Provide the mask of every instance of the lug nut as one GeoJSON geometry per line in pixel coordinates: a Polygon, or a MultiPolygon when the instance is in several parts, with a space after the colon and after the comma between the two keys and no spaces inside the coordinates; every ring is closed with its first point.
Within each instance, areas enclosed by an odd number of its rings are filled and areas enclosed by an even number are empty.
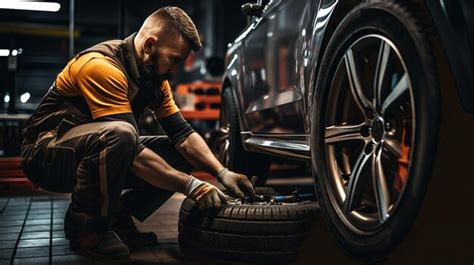
{"type": "Polygon", "coordinates": [[[368,137],[370,135],[371,131],[371,127],[367,125],[363,125],[361,129],[361,135],[364,137],[368,137]]]}

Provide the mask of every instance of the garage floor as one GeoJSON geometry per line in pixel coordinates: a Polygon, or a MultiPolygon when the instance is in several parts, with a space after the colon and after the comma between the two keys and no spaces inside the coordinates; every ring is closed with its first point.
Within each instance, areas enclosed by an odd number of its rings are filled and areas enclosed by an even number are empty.
{"type": "MultiPolygon", "coordinates": [[[[24,185],[0,187],[0,265],[15,264],[32,264],[36,265],[51,264],[65,264],[69,265],[82,264],[108,264],[103,262],[93,261],[78,255],[69,249],[69,241],[64,237],[63,226],[65,212],[70,201],[70,195],[51,193],[36,189],[32,189],[31,182],[24,185]]],[[[195,265],[202,264],[240,264],[247,265],[252,263],[240,263],[197,257],[184,257],[180,252],[177,240],[177,233],[178,214],[184,195],[177,193],[143,223],[136,223],[140,231],[152,231],[157,235],[159,244],[155,246],[132,252],[129,264],[191,264],[195,265]]],[[[272,186],[287,187],[289,191],[294,189],[286,179],[289,171],[298,172],[293,168],[273,166],[272,177],[268,183],[272,186]]],[[[295,177],[289,182],[294,185],[308,185],[312,188],[312,179],[307,177],[295,177]]],[[[194,171],[193,175],[220,187],[215,178],[194,171]]]]}
{"type": "MultiPolygon", "coordinates": [[[[64,215],[69,203],[69,195],[61,195],[39,194],[41,195],[14,197],[0,197],[0,265],[15,264],[32,264],[36,265],[51,264],[66,264],[70,265],[81,264],[105,264],[107,263],[94,262],[84,257],[76,255],[68,248],[68,241],[64,237],[63,227],[64,215]]],[[[143,231],[153,231],[159,239],[159,245],[134,252],[132,252],[130,264],[222,264],[222,261],[185,258],[180,253],[177,241],[177,225],[179,208],[184,196],[180,194],[176,194],[164,205],[143,223],[138,223],[139,229],[143,231]]]]}
{"type": "MultiPolygon", "coordinates": [[[[69,195],[58,195],[30,189],[31,183],[28,188],[8,189],[0,188],[0,265],[21,264],[47,265],[64,264],[70,265],[83,264],[108,264],[93,261],[71,252],[63,233],[63,218],[69,202],[69,195]]],[[[456,215],[454,209],[460,210],[464,205],[453,202],[472,202],[472,200],[461,200],[458,195],[472,194],[468,191],[473,185],[462,186],[463,192],[452,193],[452,196],[437,196],[453,188],[447,189],[445,181],[433,181],[426,202],[425,212],[420,213],[419,222],[413,227],[414,233],[410,234],[392,256],[385,264],[471,264],[465,262],[467,254],[472,261],[472,244],[467,243],[463,245],[458,242],[464,235],[472,239],[472,226],[468,218],[444,218],[456,215]],[[450,229],[439,229],[439,227],[450,227],[450,229]]],[[[131,253],[130,264],[190,264],[195,265],[208,264],[212,265],[229,264],[249,265],[252,263],[240,263],[196,257],[185,257],[181,255],[177,241],[177,231],[178,211],[184,196],[180,194],[176,194],[149,218],[143,223],[136,223],[141,231],[153,231],[158,237],[159,245],[131,253]]],[[[360,264],[345,255],[340,251],[322,223],[318,222],[310,231],[310,236],[301,247],[295,264],[360,264]]],[[[289,183],[283,178],[278,178],[274,172],[270,181],[273,186],[282,186],[287,187],[289,183]]],[[[299,182],[298,186],[307,185],[308,179],[292,177],[291,184],[299,182]]],[[[206,180],[216,184],[214,178],[206,180]]],[[[279,175],[289,175],[283,172],[279,175]]]]}
{"type": "MultiPolygon", "coordinates": [[[[69,202],[68,196],[40,196],[26,197],[0,198],[0,208],[2,209],[0,217],[0,264],[50,264],[51,260],[53,264],[85,264],[88,260],[80,256],[75,255],[68,247],[68,242],[64,237],[63,227],[64,215],[69,202]]],[[[155,248],[133,253],[132,261],[144,261],[148,264],[157,264],[170,263],[177,260],[179,254],[176,241],[177,229],[177,213],[182,196],[176,195],[169,202],[145,223],[139,225],[142,230],[155,232],[160,240],[160,245],[155,248]]]]}

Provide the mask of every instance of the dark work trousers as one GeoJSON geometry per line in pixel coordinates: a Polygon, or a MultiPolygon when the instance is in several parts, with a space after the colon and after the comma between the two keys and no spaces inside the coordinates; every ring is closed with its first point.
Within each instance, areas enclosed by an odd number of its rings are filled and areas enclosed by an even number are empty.
{"type": "Polygon", "coordinates": [[[86,123],[72,128],[58,136],[56,130],[49,131],[40,135],[36,141],[32,143],[24,142],[22,149],[22,166],[25,173],[30,180],[43,189],[55,192],[72,192],[70,210],[75,213],[86,217],[89,223],[87,226],[99,231],[110,229],[114,217],[120,207],[128,208],[131,215],[142,222],[172,196],[174,192],[155,187],[132,173],[130,169],[134,158],[137,154],[137,144],[141,143],[159,155],[173,167],[183,172],[190,173],[193,168],[175,148],[166,136],[138,136],[132,126],[128,123],[120,121],[86,123]],[[130,189],[121,196],[123,189],[130,189]]]}

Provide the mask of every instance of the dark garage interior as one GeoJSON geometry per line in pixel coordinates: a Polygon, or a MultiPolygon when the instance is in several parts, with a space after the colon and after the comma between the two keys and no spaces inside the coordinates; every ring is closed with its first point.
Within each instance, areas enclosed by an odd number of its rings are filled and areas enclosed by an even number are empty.
{"type": "Polygon", "coordinates": [[[424,0],[260,0],[256,1],[202,0],[161,1],[129,0],[1,0],[0,5],[0,264],[385,264],[472,264],[474,260],[474,210],[472,170],[474,143],[474,2],[467,0],[446,1],[424,0]]]}

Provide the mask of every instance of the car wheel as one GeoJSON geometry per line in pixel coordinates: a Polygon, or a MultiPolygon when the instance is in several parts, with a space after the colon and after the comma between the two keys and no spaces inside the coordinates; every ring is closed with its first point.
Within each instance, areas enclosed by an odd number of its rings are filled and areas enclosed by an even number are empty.
{"type": "MultiPolygon", "coordinates": [[[[179,233],[178,238],[180,249],[194,257],[197,255],[239,261],[265,262],[274,261],[290,261],[295,259],[299,248],[307,234],[310,227],[319,216],[319,207],[318,202],[306,201],[278,204],[273,204],[266,202],[253,203],[241,202],[231,199],[219,209],[199,210],[194,201],[188,198],[183,201],[180,211],[178,227],[179,233]]],[[[269,196],[278,195],[274,190],[257,188],[256,193],[269,196]]]]}
{"type": "Polygon", "coordinates": [[[312,166],[317,175],[315,182],[324,217],[331,233],[345,252],[360,259],[375,261],[384,258],[403,238],[413,223],[422,202],[433,166],[437,141],[440,107],[439,92],[430,44],[420,23],[407,9],[393,1],[367,1],[352,9],[338,26],[329,42],[320,67],[313,104],[312,128],[312,166]]]}
{"type": "Polygon", "coordinates": [[[231,170],[239,173],[246,174],[249,178],[252,176],[258,176],[260,182],[256,185],[263,185],[265,180],[269,173],[270,167],[270,160],[268,156],[261,154],[246,151],[243,147],[241,138],[237,104],[231,88],[226,88],[222,93],[220,118],[218,144],[218,157],[221,162],[222,163],[231,170]]]}

